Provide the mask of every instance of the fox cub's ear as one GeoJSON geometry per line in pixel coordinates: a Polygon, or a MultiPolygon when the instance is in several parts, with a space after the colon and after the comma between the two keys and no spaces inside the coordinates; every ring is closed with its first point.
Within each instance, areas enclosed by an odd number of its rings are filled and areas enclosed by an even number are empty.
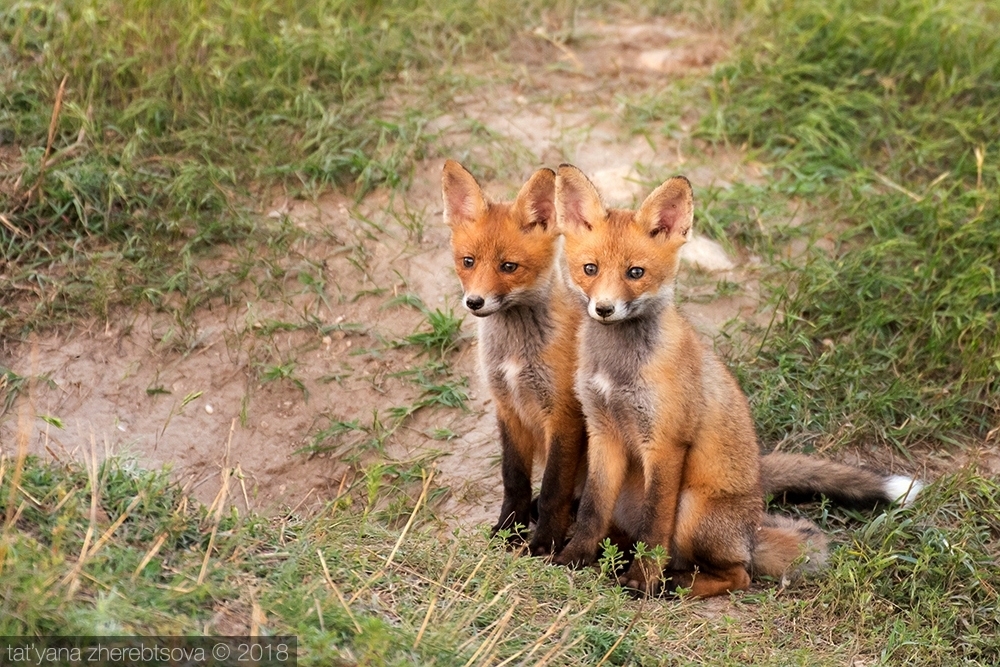
{"type": "Polygon", "coordinates": [[[592,229],[594,224],[602,221],[608,216],[597,189],[586,176],[577,168],[571,165],[564,164],[559,167],[556,183],[556,213],[559,230],[564,233],[572,233],[592,229]]]}
{"type": "Polygon", "coordinates": [[[555,173],[550,169],[544,168],[535,172],[528,181],[521,189],[515,201],[514,208],[520,216],[522,230],[526,232],[538,226],[545,231],[553,228],[555,224],[555,173]]]}
{"type": "Polygon", "coordinates": [[[652,237],[663,233],[664,238],[679,238],[686,241],[693,222],[693,192],[689,181],[684,176],[677,176],[666,181],[649,195],[642,204],[637,217],[640,223],[647,226],[652,237]]]}
{"type": "Polygon", "coordinates": [[[452,227],[477,220],[485,214],[487,207],[485,198],[479,185],[471,173],[458,163],[452,160],[447,160],[443,168],[442,177],[442,189],[444,208],[444,220],[446,224],[452,227]]]}

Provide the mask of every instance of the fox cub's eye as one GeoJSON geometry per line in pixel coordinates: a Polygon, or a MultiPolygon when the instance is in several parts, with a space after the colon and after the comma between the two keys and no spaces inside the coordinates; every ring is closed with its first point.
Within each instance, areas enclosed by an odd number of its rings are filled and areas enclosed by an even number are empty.
{"type": "Polygon", "coordinates": [[[502,273],[512,273],[518,268],[518,264],[511,262],[502,262],[499,268],[502,273]]]}
{"type": "Polygon", "coordinates": [[[632,267],[627,270],[627,277],[633,280],[637,280],[644,275],[644,269],[641,267],[632,267]]]}
{"type": "Polygon", "coordinates": [[[597,265],[590,263],[583,265],[584,273],[588,276],[594,276],[598,273],[598,269],[597,265]]]}
{"type": "Polygon", "coordinates": [[[471,268],[475,265],[475,261],[473,257],[467,257],[469,256],[463,258],[463,264],[465,268],[471,268]]]}

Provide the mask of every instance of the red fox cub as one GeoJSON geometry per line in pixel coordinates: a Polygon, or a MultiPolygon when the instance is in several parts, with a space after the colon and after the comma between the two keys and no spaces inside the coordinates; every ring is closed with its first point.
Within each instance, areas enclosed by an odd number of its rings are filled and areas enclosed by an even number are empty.
{"type": "Polygon", "coordinates": [[[528,525],[532,496],[531,476],[535,461],[543,467],[537,526],[529,547],[534,555],[545,555],[561,548],[572,520],[572,503],[585,469],[586,436],[582,411],[573,386],[577,347],[577,332],[581,315],[557,266],[558,236],[555,226],[555,173],[549,169],[537,170],[522,188],[513,203],[488,202],[474,177],[458,163],[450,160],[444,164],[442,182],[445,221],[450,227],[455,266],[464,290],[464,306],[479,319],[480,366],[495,402],[501,442],[503,504],[494,531],[528,525]]]}
{"type": "Polygon", "coordinates": [[[734,378],[678,311],[673,298],[680,252],[693,224],[693,192],[685,177],[670,178],[648,196],[637,211],[605,208],[595,187],[577,167],[562,165],[556,183],[557,224],[565,236],[565,259],[578,307],[589,315],[583,319],[575,387],[582,403],[588,435],[588,471],[573,538],[554,561],[564,564],[587,564],[595,559],[599,543],[614,524],[632,540],[665,547],[670,557],[666,570],[660,571],[649,557],[635,559],[620,580],[622,584],[647,594],[684,587],[702,598],[748,588],[752,574],[776,576],[819,568],[825,559],[826,537],[809,521],[765,514],[763,492],[801,494],[821,492],[845,503],[861,505],[912,497],[919,484],[905,477],[889,477],[800,455],[774,454],[761,458],[747,400],[734,378]]]}

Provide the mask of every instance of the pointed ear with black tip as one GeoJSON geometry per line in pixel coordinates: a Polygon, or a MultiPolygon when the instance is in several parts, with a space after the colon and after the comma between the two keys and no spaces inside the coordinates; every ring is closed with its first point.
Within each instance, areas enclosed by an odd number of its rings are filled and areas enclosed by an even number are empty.
{"type": "Polygon", "coordinates": [[[639,210],[638,219],[649,228],[650,237],[677,238],[686,241],[692,226],[694,209],[693,192],[689,181],[682,175],[667,180],[650,194],[644,201],[639,210]]]}
{"type": "Polygon", "coordinates": [[[556,174],[550,169],[544,168],[535,172],[520,190],[515,201],[514,207],[520,214],[522,222],[522,231],[527,232],[539,227],[543,230],[552,230],[555,226],[555,188],[556,174]]]}
{"type": "Polygon", "coordinates": [[[487,202],[478,183],[471,173],[457,162],[452,160],[447,160],[444,165],[442,173],[442,190],[444,209],[444,220],[446,224],[452,227],[477,220],[485,214],[487,207],[487,202]]]}
{"type": "Polygon", "coordinates": [[[593,225],[605,220],[607,213],[596,188],[580,169],[564,163],[559,168],[556,180],[555,195],[557,224],[561,233],[574,233],[593,230],[593,225]]]}

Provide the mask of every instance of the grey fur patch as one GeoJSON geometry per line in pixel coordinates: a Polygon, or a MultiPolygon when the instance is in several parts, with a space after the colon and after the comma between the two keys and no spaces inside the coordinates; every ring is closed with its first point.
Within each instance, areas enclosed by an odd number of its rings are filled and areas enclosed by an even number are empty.
{"type": "Polygon", "coordinates": [[[576,388],[587,415],[603,415],[608,419],[621,424],[634,424],[642,440],[651,439],[654,422],[654,394],[642,378],[642,371],[653,355],[663,336],[659,310],[606,326],[588,318],[582,322],[581,351],[576,388]]]}
{"type": "Polygon", "coordinates": [[[552,318],[548,303],[543,297],[508,307],[480,321],[480,355],[482,367],[491,390],[498,396],[526,393],[537,402],[542,409],[550,410],[554,393],[554,381],[551,371],[544,362],[542,355],[554,332],[552,318]]]}

